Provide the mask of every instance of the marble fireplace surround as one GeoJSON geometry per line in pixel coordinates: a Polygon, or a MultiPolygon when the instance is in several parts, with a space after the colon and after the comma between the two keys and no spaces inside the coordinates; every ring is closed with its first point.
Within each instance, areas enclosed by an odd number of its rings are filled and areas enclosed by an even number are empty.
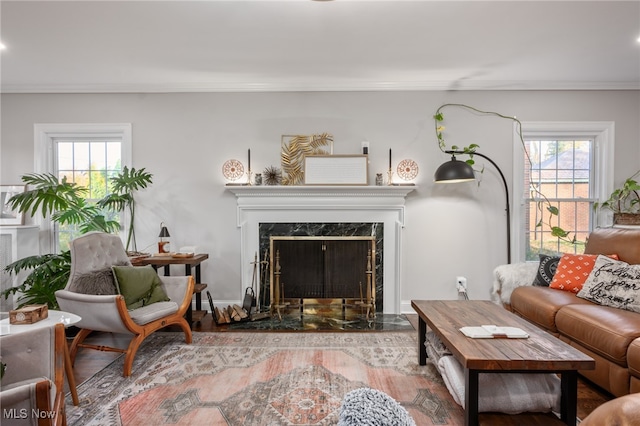
{"type": "Polygon", "coordinates": [[[225,188],[236,196],[237,204],[237,224],[241,232],[241,259],[243,288],[251,283],[253,270],[251,263],[256,252],[260,251],[259,232],[260,224],[273,223],[383,223],[384,255],[382,261],[383,313],[400,314],[401,252],[401,240],[405,219],[405,202],[407,194],[414,190],[415,186],[228,186],[225,188]]]}

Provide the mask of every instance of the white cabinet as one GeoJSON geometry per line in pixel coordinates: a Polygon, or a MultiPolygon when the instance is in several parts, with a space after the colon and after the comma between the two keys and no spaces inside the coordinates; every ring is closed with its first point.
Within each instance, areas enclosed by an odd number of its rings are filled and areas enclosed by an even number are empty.
{"type": "MultiPolygon", "coordinates": [[[[23,271],[17,276],[9,274],[3,270],[8,265],[19,259],[30,256],[39,254],[39,226],[0,226],[0,276],[1,280],[0,291],[3,291],[13,286],[20,285],[29,271],[23,271]]],[[[12,295],[6,300],[0,295],[0,312],[6,312],[14,308],[12,295]]]]}

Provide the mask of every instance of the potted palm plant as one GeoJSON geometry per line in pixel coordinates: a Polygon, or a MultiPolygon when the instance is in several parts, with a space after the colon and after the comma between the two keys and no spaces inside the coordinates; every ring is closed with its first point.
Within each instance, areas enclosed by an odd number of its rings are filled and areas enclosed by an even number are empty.
{"type": "Polygon", "coordinates": [[[111,189],[111,193],[102,198],[97,204],[100,207],[108,210],[121,212],[126,209],[129,213],[130,219],[125,248],[129,253],[130,249],[137,253],[137,246],[135,236],[134,224],[135,214],[135,200],[133,195],[135,191],[145,188],[152,183],[152,174],[146,172],[144,168],[137,170],[135,168],[129,169],[125,166],[121,172],[110,179],[112,185],[111,189]]]}
{"type": "MultiPolygon", "coordinates": [[[[76,225],[80,234],[92,231],[116,232],[121,228],[117,221],[109,219],[108,212],[119,212],[127,208],[131,217],[127,236],[127,249],[131,240],[135,245],[134,223],[135,206],[133,194],[138,189],[146,188],[152,181],[152,175],[146,172],[144,168],[139,170],[124,167],[122,171],[110,179],[112,186],[112,192],[96,203],[89,203],[85,196],[89,189],[70,182],[64,177],[60,180],[53,174],[29,174],[22,176],[22,180],[30,189],[14,196],[8,200],[9,205],[15,210],[35,216],[39,213],[44,217],[50,215],[53,222],[59,225],[76,225]]],[[[4,270],[12,274],[17,274],[22,271],[30,271],[22,284],[4,291],[0,294],[7,299],[9,295],[18,292],[22,294],[18,307],[28,304],[47,304],[50,309],[57,309],[57,301],[54,293],[65,286],[69,278],[71,260],[69,251],[65,250],[60,253],[51,253],[23,258],[6,266],[4,270]]]]}
{"type": "Polygon", "coordinates": [[[613,221],[614,225],[640,225],[640,186],[635,179],[640,173],[640,169],[630,177],[626,179],[621,187],[615,189],[609,196],[607,200],[601,203],[595,203],[594,208],[605,208],[613,211],[613,221]]]}

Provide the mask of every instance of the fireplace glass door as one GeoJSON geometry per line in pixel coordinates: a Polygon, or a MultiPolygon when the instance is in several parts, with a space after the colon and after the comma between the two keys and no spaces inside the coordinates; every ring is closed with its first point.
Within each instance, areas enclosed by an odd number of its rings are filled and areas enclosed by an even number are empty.
{"type": "Polygon", "coordinates": [[[302,236],[270,237],[272,267],[271,286],[274,282],[275,260],[279,266],[281,294],[282,299],[362,299],[369,281],[375,282],[375,268],[373,264],[375,257],[375,237],[324,237],[302,236]],[[372,276],[367,278],[367,271],[372,276]]]}

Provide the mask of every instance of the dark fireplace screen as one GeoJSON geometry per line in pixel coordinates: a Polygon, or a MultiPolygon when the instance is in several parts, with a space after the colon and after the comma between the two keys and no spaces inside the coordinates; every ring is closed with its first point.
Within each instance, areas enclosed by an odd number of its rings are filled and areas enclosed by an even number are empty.
{"type": "Polygon", "coordinates": [[[383,223],[335,224],[260,224],[261,257],[268,273],[261,275],[261,304],[263,309],[271,304],[277,277],[279,283],[277,299],[295,300],[312,299],[339,299],[362,300],[372,297],[375,301],[375,311],[382,312],[382,247],[383,223]]]}

